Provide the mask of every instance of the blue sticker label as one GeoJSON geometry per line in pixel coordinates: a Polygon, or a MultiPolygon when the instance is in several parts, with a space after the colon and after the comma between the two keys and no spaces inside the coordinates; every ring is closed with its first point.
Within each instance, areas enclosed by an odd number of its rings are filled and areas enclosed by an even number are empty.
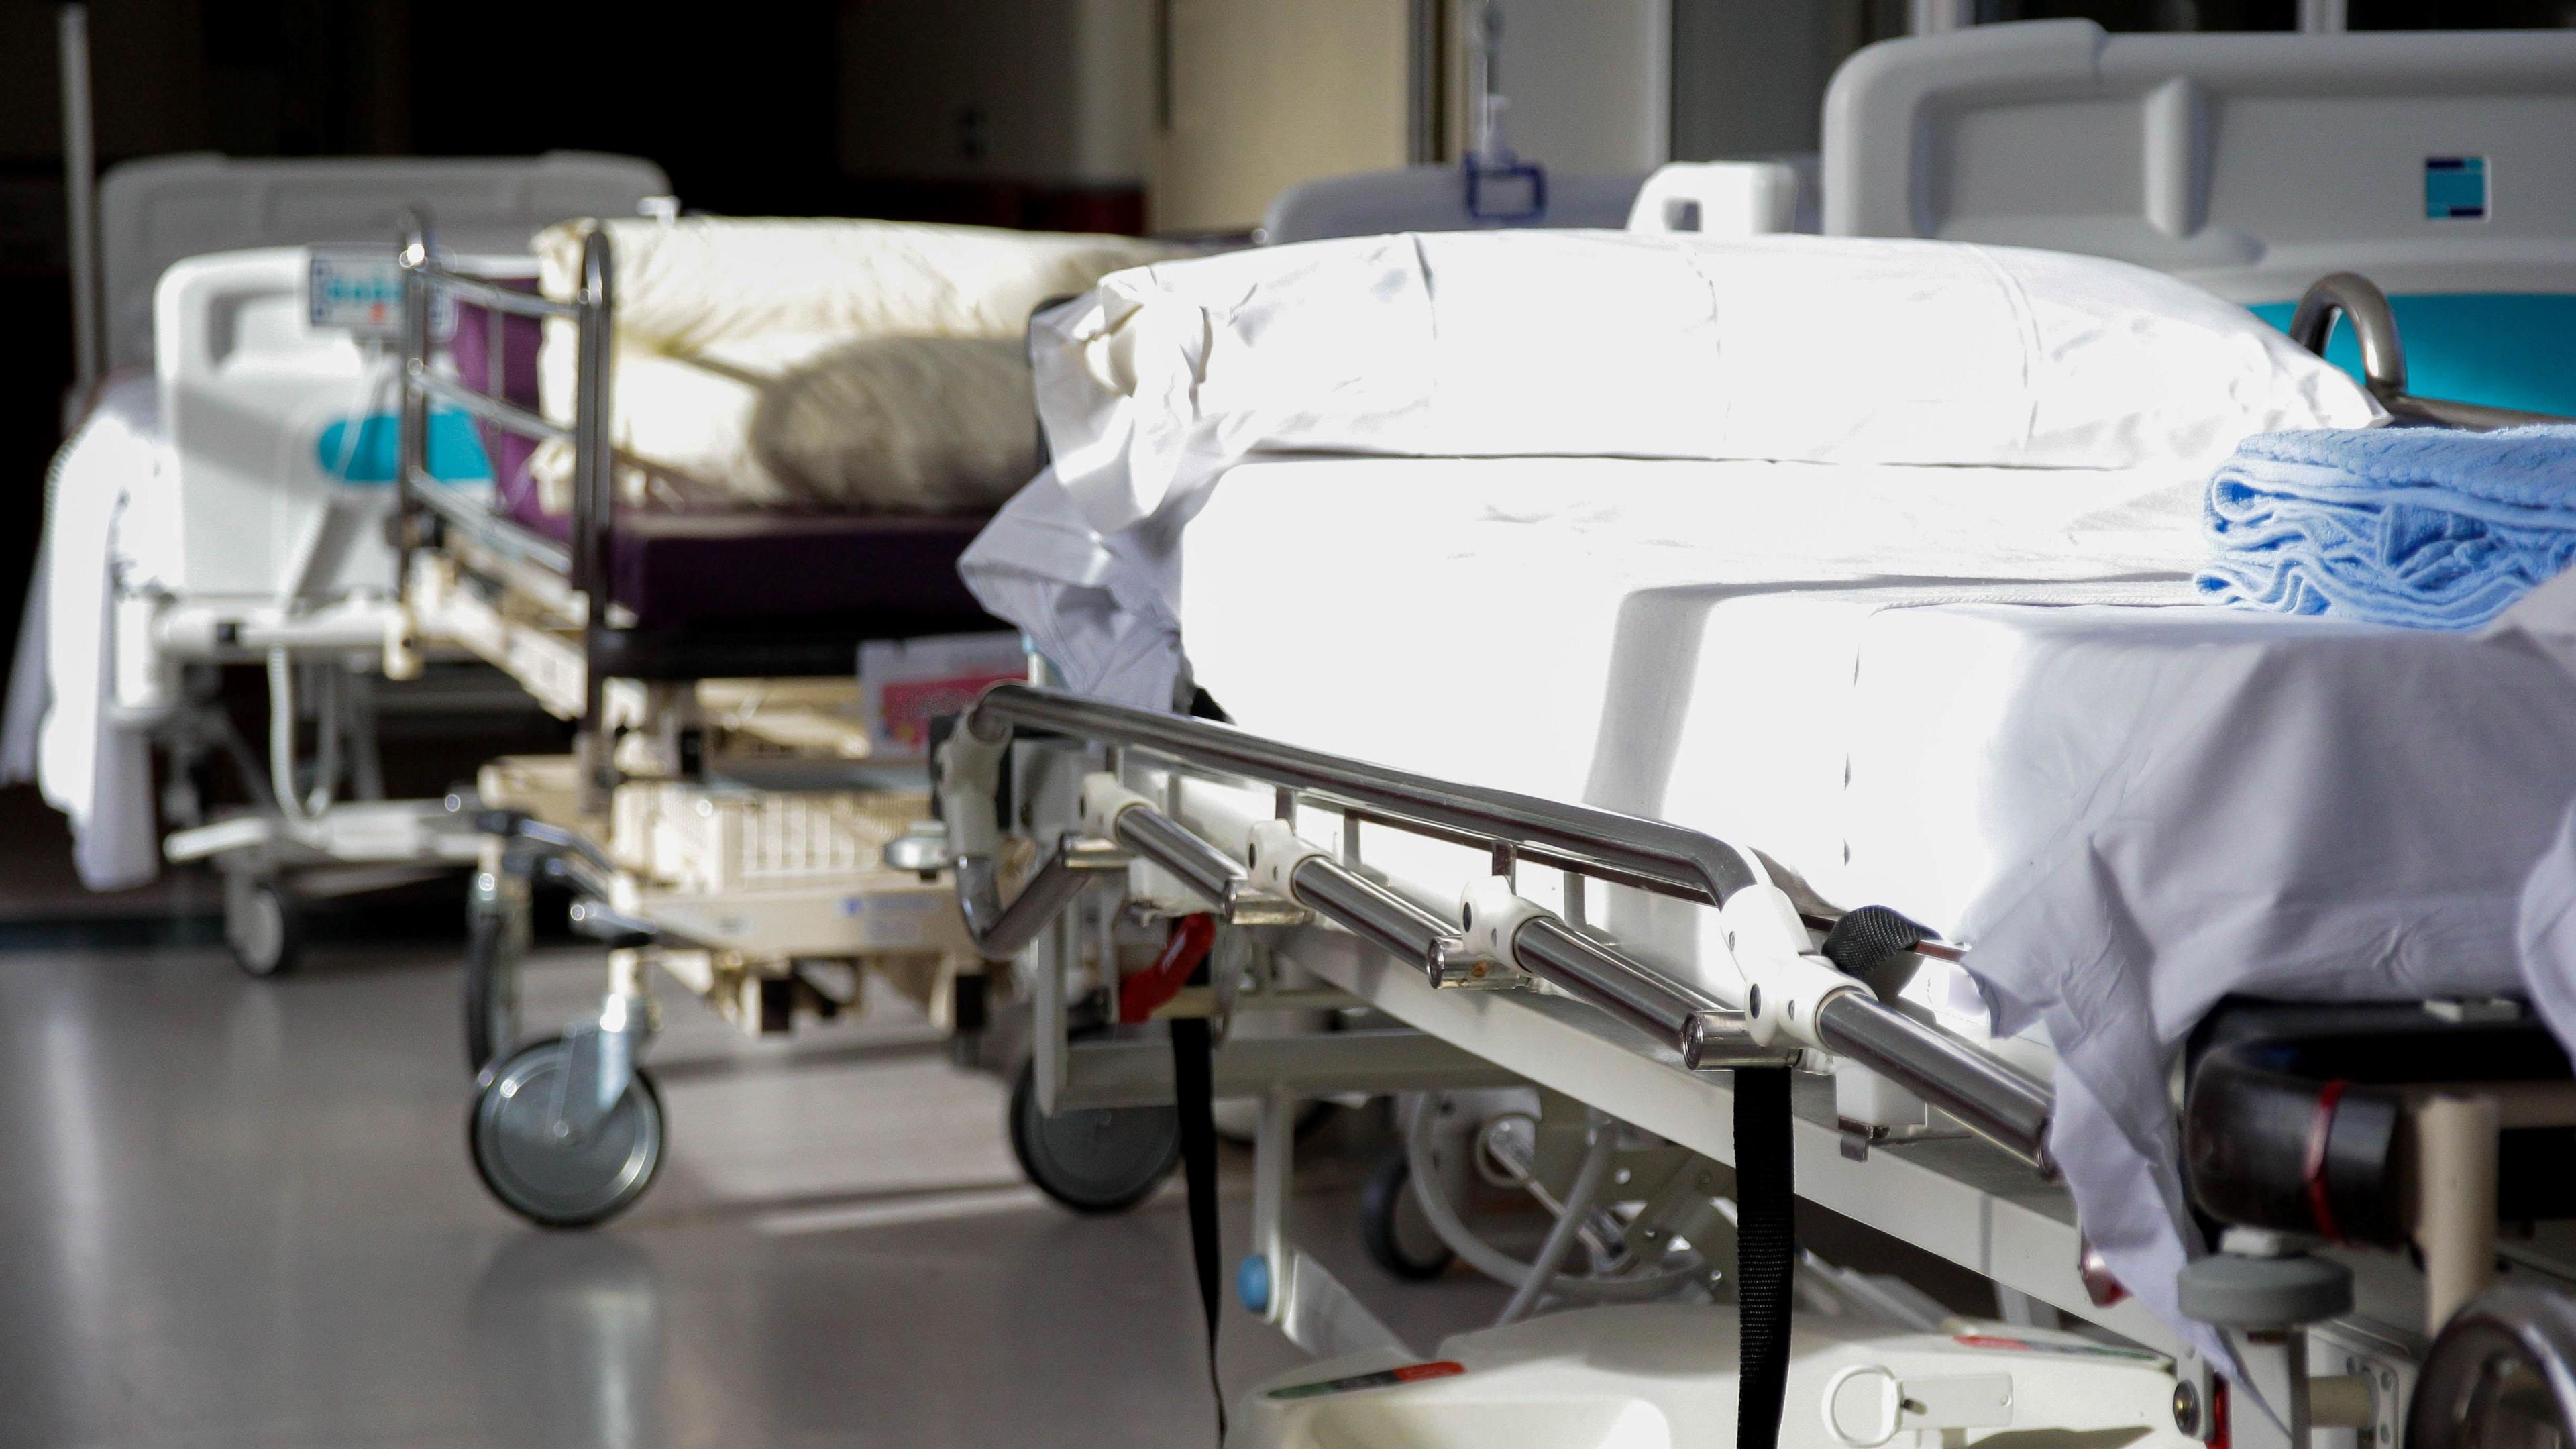
{"type": "Polygon", "coordinates": [[[2429,219],[2486,219],[2488,212],[2487,158],[2483,156],[2434,156],[2424,160],[2425,215],[2429,219]]]}
{"type": "MultiPolygon", "coordinates": [[[[346,484],[362,486],[387,485],[396,479],[399,445],[399,419],[392,413],[373,413],[358,419],[353,431],[347,418],[329,423],[316,438],[315,451],[322,470],[346,484]]],[[[470,417],[460,412],[439,409],[428,416],[425,465],[436,480],[448,483],[488,481],[493,474],[470,417]]]]}

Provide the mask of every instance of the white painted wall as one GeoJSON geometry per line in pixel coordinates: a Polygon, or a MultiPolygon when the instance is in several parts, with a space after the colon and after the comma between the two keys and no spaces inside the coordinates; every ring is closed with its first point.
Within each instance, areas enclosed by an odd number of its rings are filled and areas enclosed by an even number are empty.
{"type": "MultiPolygon", "coordinates": [[[[1576,174],[1643,171],[1670,159],[1672,0],[1502,0],[1504,29],[1498,89],[1511,100],[1504,128],[1517,151],[1549,168],[1576,174]]],[[[1454,0],[1462,12],[1477,0],[1454,0]]]]}

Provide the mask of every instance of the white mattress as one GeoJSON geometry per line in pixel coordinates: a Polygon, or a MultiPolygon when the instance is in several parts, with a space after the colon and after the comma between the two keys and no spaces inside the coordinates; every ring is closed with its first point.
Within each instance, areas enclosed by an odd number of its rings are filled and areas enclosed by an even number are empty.
{"type": "MultiPolygon", "coordinates": [[[[2060,1055],[2057,1143],[2090,1233],[2144,1299],[2167,1307],[2184,1246],[2163,1056],[2220,994],[2243,991],[2312,998],[2514,991],[2514,898],[2576,788],[2576,679],[2530,644],[2217,610],[2181,601],[2198,540],[2195,481],[2052,473],[1582,460],[1255,463],[1230,472],[1181,541],[1179,632],[1200,684],[1245,728],[1399,766],[1669,819],[1760,850],[1826,904],[1889,904],[1957,939],[2004,1032],[2042,1025],[2060,1055]]],[[[1655,911],[1617,917],[1608,927],[1666,960],[1655,911]]]]}

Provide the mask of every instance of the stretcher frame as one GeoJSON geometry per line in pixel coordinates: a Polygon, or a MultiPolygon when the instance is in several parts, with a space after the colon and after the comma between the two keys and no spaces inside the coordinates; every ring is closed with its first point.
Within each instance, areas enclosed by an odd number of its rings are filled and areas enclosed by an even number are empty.
{"type": "MultiPolygon", "coordinates": [[[[2347,1300],[2297,1323],[2219,1323],[2240,1373],[2282,1416],[2217,1413],[2221,1372],[2093,1264],[2045,1150],[2050,1095],[1985,1042],[1965,1040],[1846,976],[1838,985],[1792,963],[1824,968],[1834,921],[1746,904],[1773,890],[1755,853],[1679,827],[1386,769],[1190,720],[1014,684],[987,692],[940,758],[960,903],[980,951],[995,961],[1019,957],[1036,996],[1038,1091],[1050,1112],[1170,1100],[1174,1071],[1153,1042],[1077,1042],[1067,1030],[1069,983],[1116,970],[1107,951],[1084,957],[1079,900],[1147,916],[1211,915],[1338,993],[1409,1028],[1374,1042],[1319,1035],[1226,1043],[1210,1056],[1215,1094],[1259,1100],[1254,1238],[1245,1303],[1323,1359],[1407,1349],[1288,1232],[1295,1105],[1329,1091],[1416,1091],[1490,1084],[1452,1053],[1598,1108],[1714,1164],[1736,1165],[1735,1068],[1799,1066],[1792,1131],[1797,1195],[1989,1279],[2002,1301],[2032,1304],[2168,1357],[2175,1380],[2175,1428],[2190,1438],[2269,1446],[2362,1445],[2444,1432],[2409,1423],[2419,1371],[2458,1372],[2428,1358],[2445,1326],[2508,1320],[2532,1343],[2576,1300],[2576,1235],[2545,1233],[2500,1248],[2494,1214],[2501,1127],[2576,1125],[2576,1084],[2446,1083],[2405,1106],[2420,1156],[2402,1189],[2421,1269],[2393,1255],[2233,1230],[2212,1262],[2324,1261],[2352,1284],[2347,1300]],[[1744,988],[1731,1001],[1625,950],[1586,922],[1587,890],[1648,892],[1714,911],[1744,988]],[[1491,876],[1444,897],[1372,865],[1370,843],[1394,834],[1485,855],[1491,876]],[[1007,762],[1015,798],[1032,801],[1045,863],[1004,905],[990,796],[1007,762]],[[1816,1068],[1874,1074],[1928,1105],[1929,1133],[1854,1121],[1816,1068]],[[1761,992],[1820,992],[1805,1023],[1762,1020],[1761,992]],[[1518,895],[1523,872],[1559,876],[1553,910],[1518,895]],[[1753,940],[1768,925],[1783,933],[1769,950],[1753,940]],[[2501,1252],[2515,1282],[2495,1289],[2501,1252]]],[[[2368,388],[2398,420],[2487,429],[2556,419],[2411,395],[2388,300],[2367,278],[2340,272],[2308,289],[2291,334],[2318,352],[2339,318],[2359,334],[2368,388]]],[[[1243,1007],[1204,990],[1163,1015],[1224,1015],[1243,1007]]]]}
{"type": "MultiPolygon", "coordinates": [[[[425,216],[407,224],[398,532],[406,629],[388,648],[389,672],[405,671],[418,640],[451,641],[505,672],[577,733],[570,758],[498,760],[482,771],[466,992],[467,1053],[490,1097],[508,1098],[515,1053],[570,1052],[601,1084],[600,1104],[579,1127],[627,1096],[658,1020],[654,968],[752,1034],[790,1030],[795,1019],[852,1009],[871,976],[894,984],[946,1028],[962,1001],[980,1000],[981,971],[937,866],[878,859],[928,804],[916,775],[874,764],[849,653],[803,640],[703,642],[644,630],[607,596],[607,562],[615,511],[607,430],[613,314],[611,242],[602,228],[584,238],[580,286],[568,301],[525,293],[448,269],[432,250],[425,216]],[[427,415],[434,402],[521,437],[570,445],[574,486],[570,538],[561,543],[431,485],[426,460],[427,415]],[[571,327],[577,352],[572,420],[564,424],[462,383],[437,366],[429,318],[448,301],[571,327]],[[601,1014],[522,1051],[515,979],[529,941],[533,886],[542,880],[572,891],[574,927],[610,947],[609,985],[601,1014]],[[717,883],[673,879],[658,812],[677,809],[720,820],[719,838],[740,844],[769,816],[836,800],[861,819],[830,842],[851,859],[843,868],[763,871],[772,879],[751,886],[723,865],[698,861],[717,883]],[[758,776],[762,790],[739,791],[711,782],[737,770],[758,776]],[[850,969],[846,985],[828,978],[834,962],[850,969]]],[[[576,1211],[532,1211],[485,1172],[505,1201],[544,1222],[582,1224],[622,1209],[650,1176],[576,1211]]]]}

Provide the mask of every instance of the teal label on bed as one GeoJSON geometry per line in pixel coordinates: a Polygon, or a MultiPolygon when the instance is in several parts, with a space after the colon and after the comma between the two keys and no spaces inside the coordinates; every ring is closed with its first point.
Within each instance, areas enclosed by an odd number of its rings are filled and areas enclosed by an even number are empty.
{"type": "MultiPolygon", "coordinates": [[[[399,419],[391,413],[375,413],[358,420],[353,433],[349,419],[335,421],[324,428],[316,441],[317,460],[324,473],[350,485],[385,485],[396,480],[399,449],[399,419]]],[[[431,476],[442,482],[487,482],[492,476],[490,464],[469,417],[460,411],[435,411],[428,417],[426,463],[431,476]]]]}
{"type": "Polygon", "coordinates": [[[2428,219],[2483,220],[2488,214],[2487,157],[2483,156],[2434,156],[2424,160],[2424,186],[2425,214],[2428,219]]]}

